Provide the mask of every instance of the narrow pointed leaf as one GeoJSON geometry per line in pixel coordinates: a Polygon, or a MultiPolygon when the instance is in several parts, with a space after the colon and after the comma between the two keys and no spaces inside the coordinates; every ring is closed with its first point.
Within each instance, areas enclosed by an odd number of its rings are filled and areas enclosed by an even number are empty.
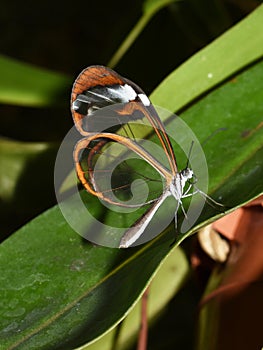
{"type": "Polygon", "coordinates": [[[57,105],[63,103],[60,98],[63,91],[66,91],[70,83],[70,79],[65,75],[54,72],[25,63],[16,60],[2,55],[0,58],[0,71],[1,75],[0,88],[0,103],[10,104],[34,107],[42,107],[56,104],[57,105]]]}
{"type": "Polygon", "coordinates": [[[252,13],[196,54],[184,63],[167,77],[154,91],[151,96],[152,102],[169,110],[174,112],[184,107],[192,101],[211,89],[252,62],[263,57],[263,33],[262,29],[263,9],[263,4],[252,13]]]}

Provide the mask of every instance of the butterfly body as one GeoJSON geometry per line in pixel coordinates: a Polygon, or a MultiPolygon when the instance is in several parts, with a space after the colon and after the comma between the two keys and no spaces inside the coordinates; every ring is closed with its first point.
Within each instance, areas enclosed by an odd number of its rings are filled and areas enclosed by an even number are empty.
{"type": "MultiPolygon", "coordinates": [[[[115,143],[124,147],[124,150],[130,151],[134,154],[147,162],[150,166],[156,170],[164,182],[163,191],[157,197],[146,202],[150,206],[145,212],[123,235],[119,244],[119,248],[127,248],[137,241],[149,224],[152,218],[166,199],[171,196],[176,199],[175,218],[180,205],[185,214],[182,204],[182,199],[191,195],[193,184],[192,180],[196,180],[192,169],[187,166],[183,171],[178,171],[173,149],[170,140],[158,115],[145,93],[135,84],[129,80],[122,77],[111,69],[101,66],[90,66],[79,75],[74,84],[71,97],[71,111],[77,128],[83,137],[76,145],[74,153],[74,158],[78,177],[87,191],[106,202],[120,206],[132,207],[133,205],[120,202],[113,196],[109,195],[110,191],[104,189],[97,179],[106,181],[107,173],[107,166],[97,171],[97,156],[105,155],[108,147],[115,143]],[[163,156],[169,164],[166,166],[144,147],[143,143],[137,141],[136,134],[137,130],[134,126],[134,122],[142,123],[145,119],[148,126],[157,137],[163,150],[163,156]],[[82,155],[85,150],[89,150],[85,162],[81,162],[82,155]],[[185,191],[187,182],[189,186],[185,191]]],[[[133,206],[138,207],[142,205],[137,203],[133,206]]]]}
{"type": "MultiPolygon", "coordinates": [[[[174,197],[177,203],[177,206],[175,210],[175,220],[177,219],[177,212],[180,204],[184,212],[182,203],[182,199],[188,196],[188,192],[190,191],[190,186],[185,193],[184,188],[187,181],[193,178],[193,171],[189,168],[187,168],[180,172],[179,172],[172,178],[170,183],[161,195],[152,206],[149,211],[146,212],[146,215],[136,223],[131,228],[127,230],[121,239],[119,247],[122,248],[127,248],[133,244],[143,233],[146,228],[154,215],[166,199],[166,198],[171,196],[174,197]]],[[[177,222],[175,221],[175,225],[177,229],[177,222]]]]}

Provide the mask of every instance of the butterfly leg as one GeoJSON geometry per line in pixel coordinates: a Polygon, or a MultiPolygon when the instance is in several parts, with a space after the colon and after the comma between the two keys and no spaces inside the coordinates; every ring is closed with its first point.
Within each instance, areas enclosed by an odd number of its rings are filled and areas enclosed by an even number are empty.
{"type": "Polygon", "coordinates": [[[184,192],[182,198],[185,198],[186,196],[190,196],[194,194],[195,193],[192,193],[188,194],[193,187],[193,184],[190,184],[186,191],[184,192]]]}
{"type": "Polygon", "coordinates": [[[175,233],[175,237],[174,241],[169,245],[172,246],[176,243],[176,239],[179,233],[178,226],[178,222],[177,215],[180,205],[185,218],[187,219],[188,218],[182,202],[181,200],[177,200],[177,203],[175,211],[174,219],[175,233]]]}
{"type": "MultiPolygon", "coordinates": [[[[175,240],[171,243],[171,247],[176,241],[176,238],[179,232],[178,229],[178,224],[177,215],[180,205],[185,219],[189,219],[188,218],[187,214],[185,210],[182,202],[180,198],[178,201],[177,199],[177,205],[175,211],[174,221],[175,229],[175,240]]],[[[183,195],[182,198],[189,197],[197,193],[199,192],[197,191],[192,192],[194,193],[189,193],[193,186],[191,183],[183,195]]]]}
{"type": "Polygon", "coordinates": [[[211,197],[204,192],[199,189],[195,187],[195,189],[194,193],[198,193],[204,198],[205,198],[209,205],[210,204],[213,208],[218,209],[218,207],[225,207],[224,205],[216,201],[211,197]]]}

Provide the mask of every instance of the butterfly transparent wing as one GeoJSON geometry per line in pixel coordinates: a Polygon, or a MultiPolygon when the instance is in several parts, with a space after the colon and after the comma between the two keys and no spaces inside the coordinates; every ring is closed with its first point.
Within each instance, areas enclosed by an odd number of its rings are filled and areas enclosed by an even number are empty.
{"type": "MultiPolygon", "coordinates": [[[[165,175],[167,171],[156,159],[135,141],[113,134],[102,133],[99,138],[97,134],[80,140],[75,149],[74,156],[78,175],[83,185],[88,191],[106,202],[120,206],[131,207],[140,207],[146,203],[150,203],[156,200],[162,193],[166,187],[166,179],[165,175]]],[[[150,143],[149,148],[153,148],[156,154],[163,150],[154,144],[150,143]]],[[[148,142],[144,141],[144,145],[148,142]]]]}

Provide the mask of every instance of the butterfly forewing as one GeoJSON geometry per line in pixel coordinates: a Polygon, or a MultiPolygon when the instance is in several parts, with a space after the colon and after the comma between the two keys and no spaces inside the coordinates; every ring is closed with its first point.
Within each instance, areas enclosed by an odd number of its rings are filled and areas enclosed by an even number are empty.
{"type": "Polygon", "coordinates": [[[158,142],[164,150],[169,163],[169,168],[174,175],[177,171],[176,164],[172,147],[169,139],[166,134],[163,124],[154,108],[141,88],[129,80],[122,77],[115,72],[108,68],[100,66],[91,66],[83,71],[76,80],[73,89],[71,99],[71,109],[76,126],[82,135],[88,135],[95,132],[110,132],[125,136],[129,138],[145,138],[149,135],[154,135],[158,142]],[[137,126],[138,123],[148,127],[147,130],[137,126]]]}

